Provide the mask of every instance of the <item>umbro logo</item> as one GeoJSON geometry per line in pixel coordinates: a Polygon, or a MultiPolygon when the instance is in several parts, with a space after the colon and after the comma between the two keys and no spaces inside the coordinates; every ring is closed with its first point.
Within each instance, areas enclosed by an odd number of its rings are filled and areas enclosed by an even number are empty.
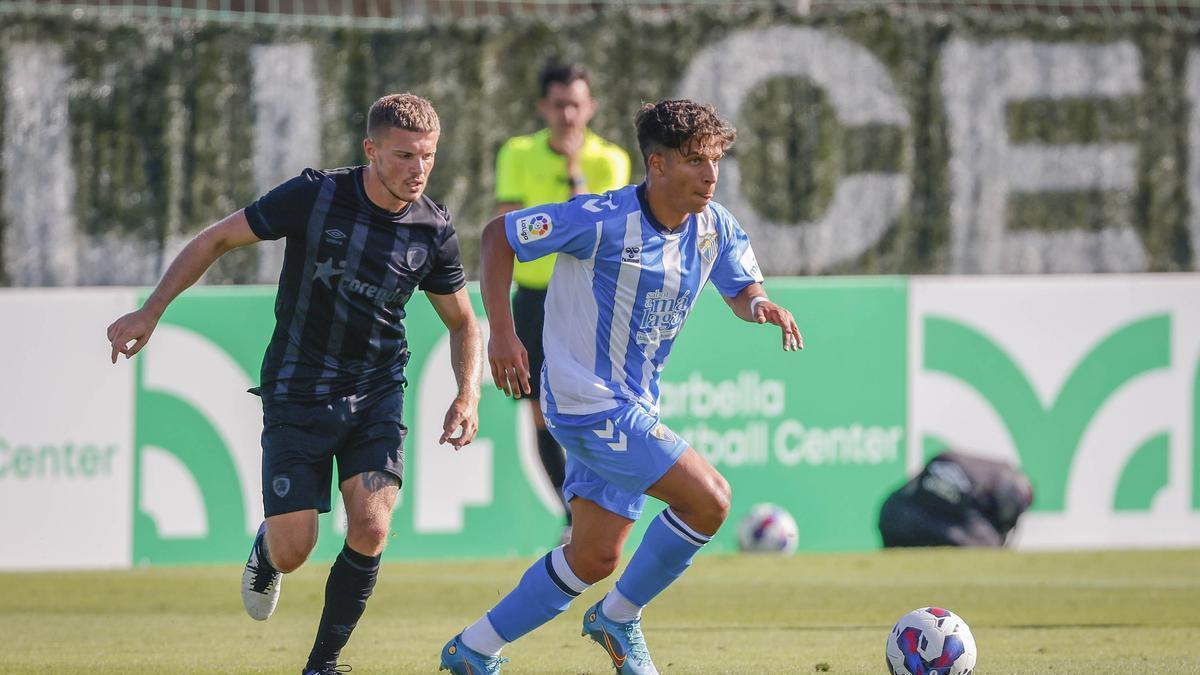
{"type": "Polygon", "coordinates": [[[335,244],[341,244],[347,235],[339,229],[325,230],[325,235],[328,242],[335,244]]]}

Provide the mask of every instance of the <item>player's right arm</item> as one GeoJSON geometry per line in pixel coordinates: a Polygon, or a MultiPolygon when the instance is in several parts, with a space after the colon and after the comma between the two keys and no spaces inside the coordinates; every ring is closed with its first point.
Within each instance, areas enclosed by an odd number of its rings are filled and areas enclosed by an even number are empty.
{"type": "Polygon", "coordinates": [[[584,260],[594,253],[598,232],[594,213],[581,209],[583,202],[576,199],[568,202],[540,205],[499,216],[488,223],[482,232],[480,284],[484,305],[490,324],[488,347],[489,364],[497,387],[507,395],[517,398],[530,393],[528,354],[515,332],[510,295],[513,276],[514,258],[526,262],[553,253],[564,253],[584,260]]]}
{"type": "Polygon", "coordinates": [[[140,351],[146,344],[169,303],[183,291],[195,283],[221,255],[233,249],[262,241],[252,230],[243,209],[211,225],[193,238],[176,257],[142,307],[119,318],[108,327],[107,336],[111,344],[111,360],[115,364],[120,353],[128,359],[140,351]]]}
{"type": "Polygon", "coordinates": [[[509,396],[519,398],[530,393],[528,354],[515,332],[510,296],[515,253],[505,233],[505,215],[500,215],[489,222],[483,231],[481,241],[481,257],[480,286],[484,307],[489,320],[488,358],[494,381],[499,389],[509,396]]]}

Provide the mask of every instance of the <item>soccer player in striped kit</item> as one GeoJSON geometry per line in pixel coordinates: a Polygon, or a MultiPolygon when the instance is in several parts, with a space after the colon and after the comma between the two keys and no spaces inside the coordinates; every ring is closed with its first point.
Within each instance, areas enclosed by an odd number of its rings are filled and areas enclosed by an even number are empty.
{"type": "Polygon", "coordinates": [[[406,303],[414,292],[422,289],[449,330],[458,393],[446,413],[441,441],[460,449],[475,437],[482,360],[480,330],[467,294],[456,234],[447,210],[423,194],[436,154],[441,123],[430,101],[410,93],[380,97],[370,108],[364,146],[369,165],[335,169],[307,169],[254,202],[202,231],[180,252],[142,308],[117,319],[108,330],[114,364],[119,353],[131,357],[147,343],[167,305],[227,251],[264,240],[287,239],[275,308],[276,326],[262,363],[260,392],[264,419],[262,477],[265,520],[257,534],[243,573],[241,593],[246,611],[256,620],[269,619],[279,598],[282,575],[301,567],[317,543],[318,512],[330,512],[334,458],[347,518],[347,538],[329,573],[322,616],[304,675],[341,672],[336,660],[364,611],[375,584],[403,474],[403,396],[408,355],[404,320],[406,303]]]}
{"type": "MultiPolygon", "coordinates": [[[[540,204],[563,201],[580,194],[601,192],[625,186],[629,183],[630,161],[624,149],[599,137],[587,127],[598,107],[591,93],[589,74],[582,65],[567,65],[549,65],[538,75],[541,95],[536,107],[548,126],[534,134],[511,137],[498,151],[496,163],[496,195],[500,214],[540,204]]],[[[542,336],[544,325],[544,304],[554,265],[555,254],[535,260],[515,263],[513,273],[516,286],[512,303],[515,329],[527,353],[531,369],[539,373],[543,361],[542,336]]],[[[550,482],[560,494],[565,474],[565,457],[562,449],[546,427],[541,413],[539,380],[535,376],[530,383],[529,408],[532,412],[539,456],[550,482]]],[[[565,502],[566,526],[561,536],[561,543],[569,542],[571,518],[569,508],[565,502]]]]}
{"type": "Polygon", "coordinates": [[[670,505],[654,519],[614,589],[583,615],[583,632],[605,649],[619,674],[657,674],[640,627],[641,609],[679,577],[728,516],[731,488],[719,472],[660,421],[657,408],[659,374],[700,289],[710,280],[739,319],[780,326],[783,350],[802,349],[802,338],[790,312],[768,300],[748,237],[728,211],[712,201],[721,157],[734,141],[735,131],[711,107],[686,100],[670,100],[642,107],[635,122],[647,175],[644,184],[512,212],[489,223],[483,232],[481,287],[491,326],[489,360],[495,382],[507,395],[530,392],[527,354],[514,330],[509,296],[513,255],[523,261],[558,252],[547,300],[541,402],[547,425],[568,454],[564,494],[571,504],[575,523],[572,539],[531,566],[511,593],[442,648],[441,667],[459,674],[499,673],[501,648],[565,611],[573,598],[615,572],[624,543],[649,494],[670,505]]]}

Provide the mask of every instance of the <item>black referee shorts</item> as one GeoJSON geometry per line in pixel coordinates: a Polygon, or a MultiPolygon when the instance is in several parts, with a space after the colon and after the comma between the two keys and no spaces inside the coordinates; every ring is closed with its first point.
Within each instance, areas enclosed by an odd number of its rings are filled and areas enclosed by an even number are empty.
{"type": "Polygon", "coordinates": [[[544,357],[542,338],[544,330],[546,290],[531,289],[519,286],[513,295],[513,310],[515,329],[528,354],[530,369],[531,398],[537,400],[540,396],[541,373],[544,357]]]}

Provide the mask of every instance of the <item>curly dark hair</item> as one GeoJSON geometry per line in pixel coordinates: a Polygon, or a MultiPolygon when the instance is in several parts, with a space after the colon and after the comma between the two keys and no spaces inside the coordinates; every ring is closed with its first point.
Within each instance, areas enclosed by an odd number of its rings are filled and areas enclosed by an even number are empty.
{"type": "Polygon", "coordinates": [[[655,104],[644,104],[637,114],[635,121],[639,146],[645,163],[653,152],[663,149],[673,149],[685,155],[695,151],[723,154],[736,140],[736,130],[718,115],[714,107],[689,100],[665,100],[655,104]]]}

